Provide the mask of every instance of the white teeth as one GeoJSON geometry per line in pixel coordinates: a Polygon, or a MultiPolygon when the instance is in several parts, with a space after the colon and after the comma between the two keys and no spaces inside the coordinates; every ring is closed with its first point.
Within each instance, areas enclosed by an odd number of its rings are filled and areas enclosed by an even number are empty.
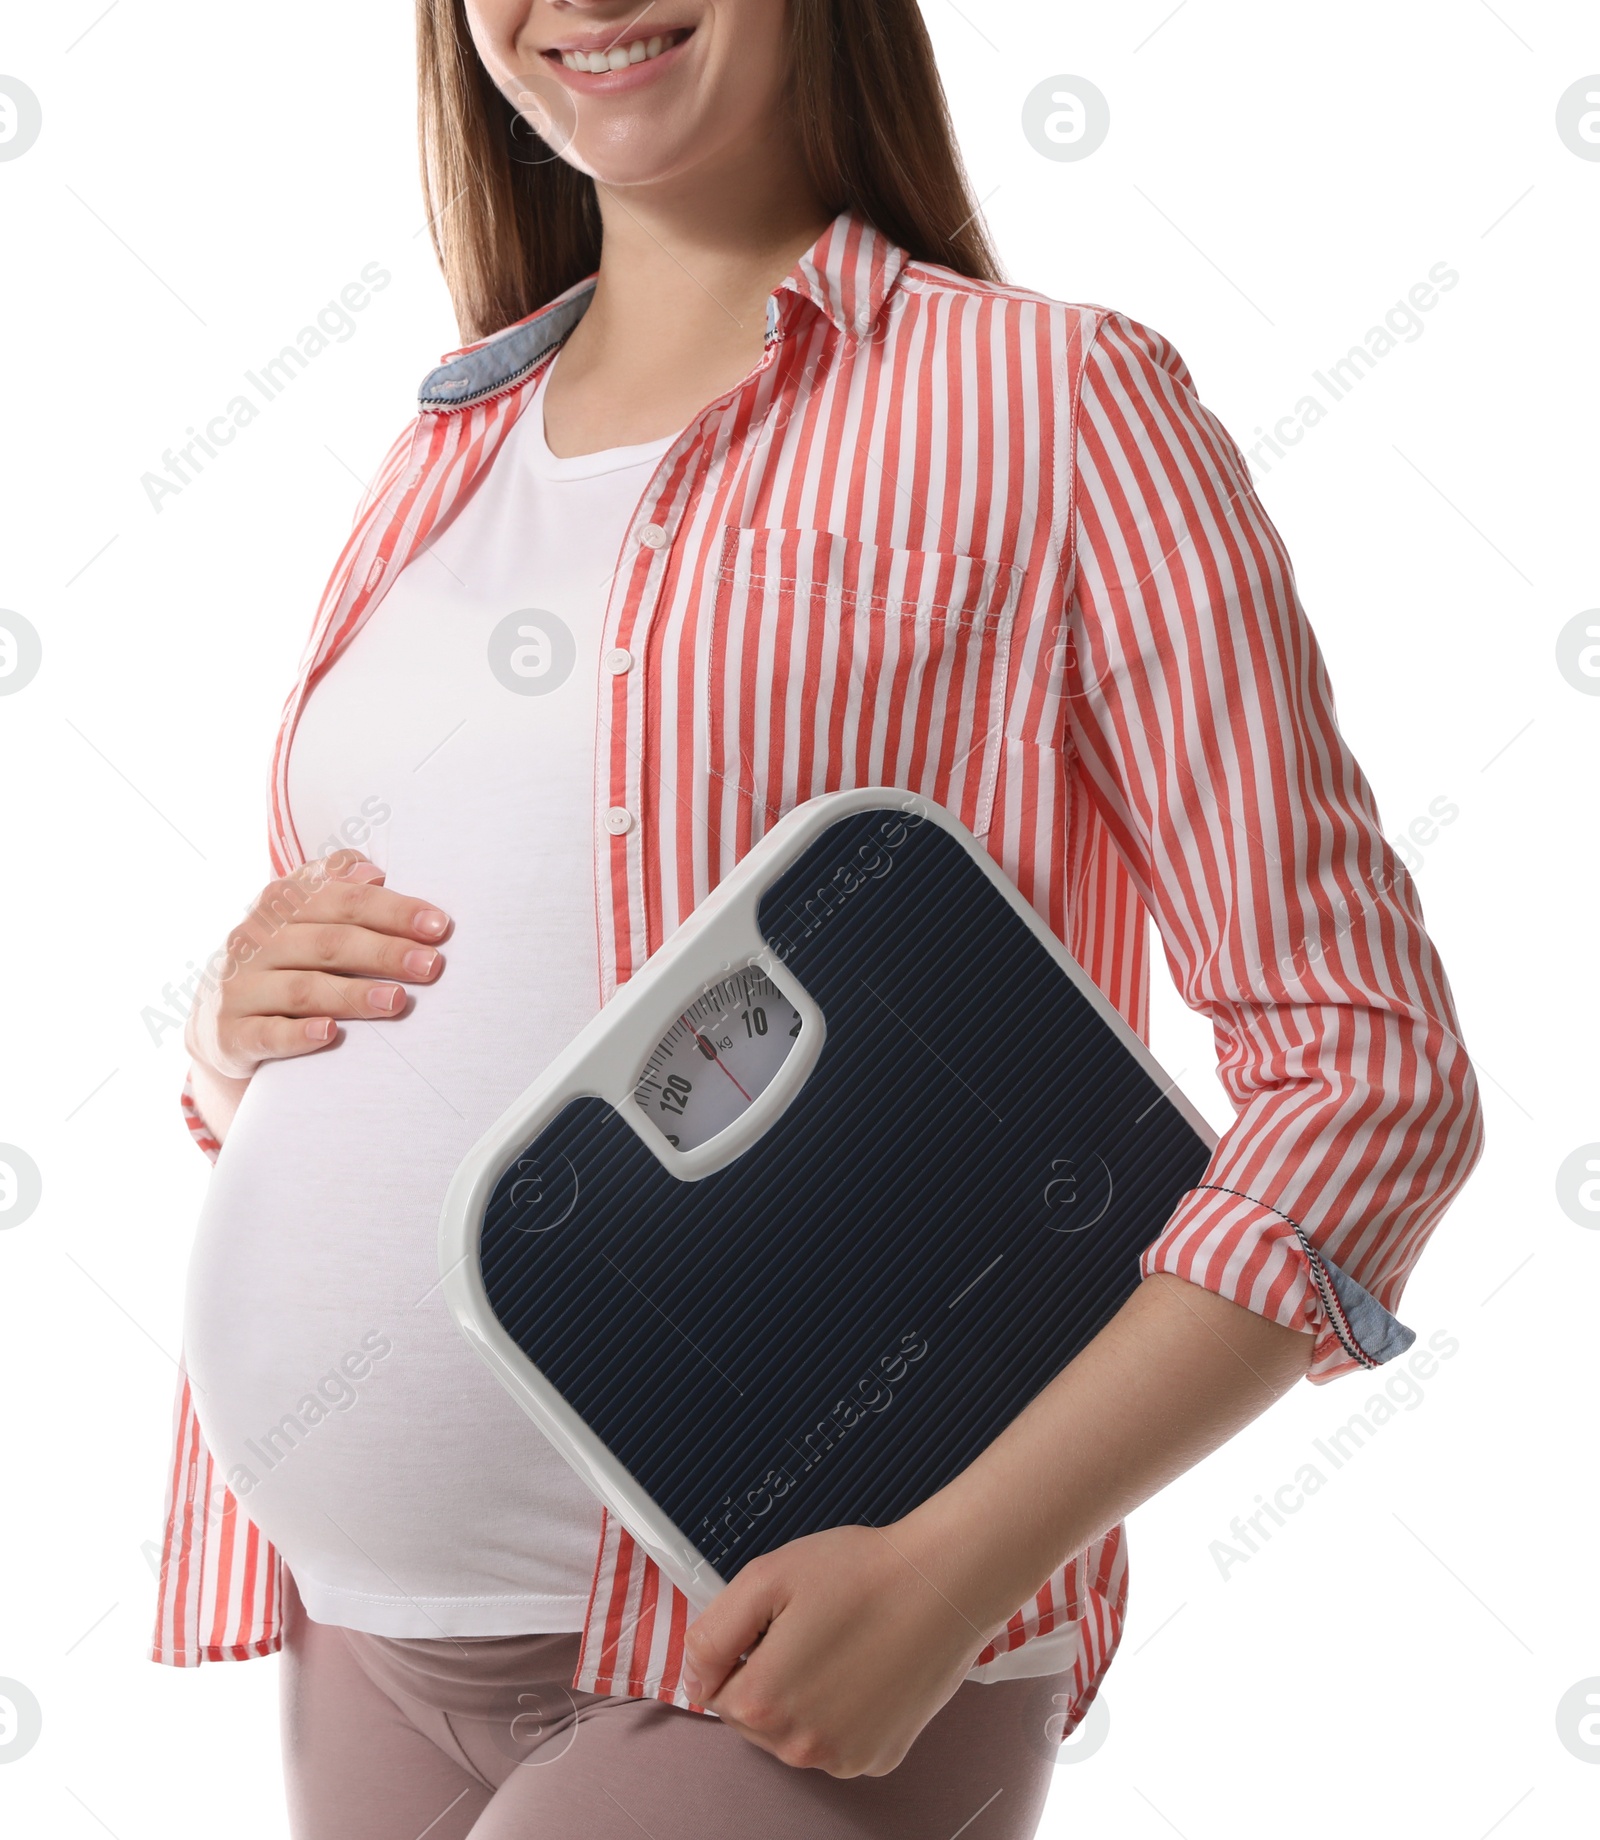
{"type": "Polygon", "coordinates": [[[628,65],[653,59],[668,47],[665,35],[655,35],[646,40],[639,40],[605,50],[589,52],[562,52],[561,59],[563,65],[572,70],[597,73],[624,68],[628,65]]]}

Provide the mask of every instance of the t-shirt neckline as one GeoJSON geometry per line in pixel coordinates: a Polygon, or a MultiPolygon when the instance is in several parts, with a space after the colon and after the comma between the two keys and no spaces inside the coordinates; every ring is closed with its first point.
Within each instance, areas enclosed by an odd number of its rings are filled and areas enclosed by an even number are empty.
{"type": "Polygon", "coordinates": [[[678,438],[677,432],[645,443],[615,446],[580,455],[558,456],[549,448],[544,425],[544,397],[549,378],[559,357],[559,350],[542,375],[532,398],[523,412],[522,419],[528,423],[526,450],[532,469],[542,477],[554,480],[588,478],[659,459],[678,438]]]}

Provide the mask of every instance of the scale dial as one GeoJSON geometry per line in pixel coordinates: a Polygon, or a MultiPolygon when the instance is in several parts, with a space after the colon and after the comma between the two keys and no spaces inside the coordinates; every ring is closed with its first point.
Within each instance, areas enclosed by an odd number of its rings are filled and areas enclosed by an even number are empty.
{"type": "Polygon", "coordinates": [[[692,1150],[732,1124],[771,1081],[792,1049],[801,1027],[800,1013],[763,971],[747,966],[707,989],[658,1043],[635,1087],[634,1098],[654,1127],[678,1150],[692,1150]]]}

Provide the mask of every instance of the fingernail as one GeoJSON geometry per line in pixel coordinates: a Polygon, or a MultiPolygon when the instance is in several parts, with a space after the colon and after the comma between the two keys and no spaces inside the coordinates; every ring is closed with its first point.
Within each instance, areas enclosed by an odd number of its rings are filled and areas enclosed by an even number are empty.
{"type": "Polygon", "coordinates": [[[403,999],[404,993],[399,985],[382,985],[374,987],[370,993],[369,1001],[372,1008],[391,1013],[398,1009],[403,999]]]}
{"type": "Polygon", "coordinates": [[[305,1032],[308,1039],[321,1042],[331,1039],[335,1026],[332,1018],[316,1018],[306,1021],[305,1032]]]}
{"type": "Polygon", "coordinates": [[[439,953],[430,948],[415,948],[406,952],[403,959],[403,968],[409,975],[420,979],[430,975],[439,958],[439,953]]]}
{"type": "Polygon", "coordinates": [[[701,1680],[694,1670],[686,1665],[682,1673],[682,1683],[689,1697],[699,1703],[702,1688],[701,1680]]]}
{"type": "Polygon", "coordinates": [[[427,909],[419,912],[414,921],[414,930],[428,937],[441,937],[449,924],[448,916],[440,910],[427,909]]]}
{"type": "Polygon", "coordinates": [[[370,882],[383,879],[386,871],[377,865],[370,862],[358,862],[339,872],[343,879],[361,880],[370,882]]]}

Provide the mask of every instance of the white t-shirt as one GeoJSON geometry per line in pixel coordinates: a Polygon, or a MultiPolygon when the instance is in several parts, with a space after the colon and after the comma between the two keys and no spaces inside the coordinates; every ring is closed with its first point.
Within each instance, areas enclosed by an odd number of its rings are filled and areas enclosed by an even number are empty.
{"type": "Polygon", "coordinates": [[[184,1341],[202,1432],[247,1515],[282,1552],[313,1619],[391,1636],[490,1635],[580,1629],[598,1547],[600,1505],[462,1339],[440,1294],[436,1247],[441,1197],[461,1156],[599,1008],[593,775],[604,611],[623,539],[659,458],[676,437],[569,459],[553,456],[544,438],[542,384],[472,496],[428,550],[411,561],[307,699],[293,742],[287,781],[291,814],[308,856],[351,841],[387,870],[387,888],[438,904],[455,922],[437,983],[410,989],[409,1012],[394,1020],[348,1022],[333,1048],[260,1067],[250,1082],[210,1181],[190,1266],[184,1341]]]}

